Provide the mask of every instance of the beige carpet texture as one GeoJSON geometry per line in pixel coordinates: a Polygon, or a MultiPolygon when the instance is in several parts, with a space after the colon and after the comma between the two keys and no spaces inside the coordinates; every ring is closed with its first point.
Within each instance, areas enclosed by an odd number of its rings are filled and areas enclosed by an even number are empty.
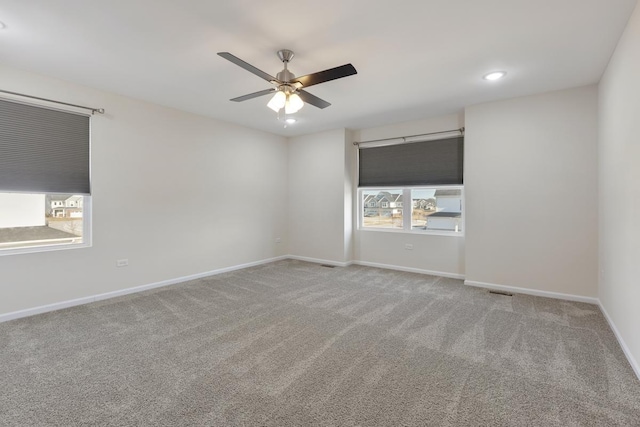
{"type": "Polygon", "coordinates": [[[504,296],[464,285],[458,280],[358,266],[331,268],[299,261],[287,260],[0,324],[0,426],[508,426],[640,426],[640,385],[598,306],[524,295],[504,296]]]}

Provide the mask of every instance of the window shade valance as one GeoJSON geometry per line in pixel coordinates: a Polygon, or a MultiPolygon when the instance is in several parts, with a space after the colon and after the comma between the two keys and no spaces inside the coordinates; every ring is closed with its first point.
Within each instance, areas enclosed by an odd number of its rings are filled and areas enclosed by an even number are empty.
{"type": "Polygon", "coordinates": [[[90,194],[90,120],[88,116],[3,100],[0,100],[0,191],[42,193],[90,194]]]}
{"type": "Polygon", "coordinates": [[[463,147],[464,137],[459,137],[385,146],[359,149],[359,187],[366,187],[404,186],[425,185],[463,185],[463,147]]]}

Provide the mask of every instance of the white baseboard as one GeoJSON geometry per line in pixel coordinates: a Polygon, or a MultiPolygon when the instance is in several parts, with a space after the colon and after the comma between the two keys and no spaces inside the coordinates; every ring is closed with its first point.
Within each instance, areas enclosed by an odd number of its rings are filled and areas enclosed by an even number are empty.
{"type": "Polygon", "coordinates": [[[619,331],[600,300],[598,300],[598,304],[600,309],[617,339],[628,361],[636,375],[640,381],[640,366],[635,359],[626,343],[622,337],[619,331]]]}
{"type": "Polygon", "coordinates": [[[352,264],[365,266],[392,270],[415,273],[444,277],[463,280],[465,277],[464,275],[460,274],[429,270],[407,267],[392,265],[383,264],[363,261],[353,261],[352,264]]]}
{"type": "Polygon", "coordinates": [[[95,295],[56,303],[8,313],[4,314],[0,314],[0,323],[21,318],[72,307],[76,306],[144,291],[197,279],[251,267],[282,260],[290,258],[288,256],[273,257],[275,258],[266,259],[244,264],[227,267],[210,271],[176,278],[139,286],[95,295]]]}
{"type": "Polygon", "coordinates": [[[318,264],[322,264],[335,266],[340,267],[347,267],[353,263],[351,262],[341,262],[337,261],[320,259],[293,255],[289,255],[285,257],[285,258],[314,263],[318,264]]]}
{"type": "Polygon", "coordinates": [[[465,280],[463,284],[470,286],[483,288],[501,291],[505,291],[511,293],[517,293],[543,297],[588,303],[598,305],[599,301],[597,298],[587,297],[576,295],[553,292],[512,286],[508,286],[476,281],[465,280]]]}

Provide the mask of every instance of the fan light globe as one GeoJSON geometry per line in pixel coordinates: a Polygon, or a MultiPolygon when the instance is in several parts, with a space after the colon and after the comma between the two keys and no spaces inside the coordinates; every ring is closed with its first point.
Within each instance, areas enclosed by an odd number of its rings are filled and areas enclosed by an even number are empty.
{"type": "Polygon", "coordinates": [[[267,105],[269,108],[273,110],[277,113],[280,109],[284,107],[287,101],[287,98],[286,94],[282,91],[277,91],[273,97],[271,99],[267,105]]]}
{"type": "Polygon", "coordinates": [[[287,99],[287,101],[284,108],[285,108],[285,114],[288,115],[293,114],[296,112],[292,106],[291,105],[289,101],[287,99]]]}
{"type": "Polygon", "coordinates": [[[295,113],[301,109],[304,105],[304,103],[300,97],[296,94],[295,93],[289,95],[287,101],[285,105],[285,113],[287,114],[291,114],[295,113]]]}

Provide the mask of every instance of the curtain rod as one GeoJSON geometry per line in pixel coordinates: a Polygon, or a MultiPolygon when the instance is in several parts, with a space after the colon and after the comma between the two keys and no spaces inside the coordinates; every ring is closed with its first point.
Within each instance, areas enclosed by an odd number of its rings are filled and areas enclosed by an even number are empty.
{"type": "Polygon", "coordinates": [[[85,106],[68,103],[29,95],[3,90],[0,89],[0,92],[3,93],[39,100],[73,107],[87,110],[91,111],[91,115],[96,113],[100,114],[104,114],[105,110],[102,108],[87,107],[85,106]]]}
{"type": "Polygon", "coordinates": [[[375,144],[380,146],[402,144],[407,143],[418,142],[424,137],[451,133],[458,132],[462,135],[464,135],[465,127],[460,127],[462,128],[456,129],[415,135],[401,137],[389,138],[357,142],[353,142],[353,145],[358,146],[362,144],[375,144]]]}

